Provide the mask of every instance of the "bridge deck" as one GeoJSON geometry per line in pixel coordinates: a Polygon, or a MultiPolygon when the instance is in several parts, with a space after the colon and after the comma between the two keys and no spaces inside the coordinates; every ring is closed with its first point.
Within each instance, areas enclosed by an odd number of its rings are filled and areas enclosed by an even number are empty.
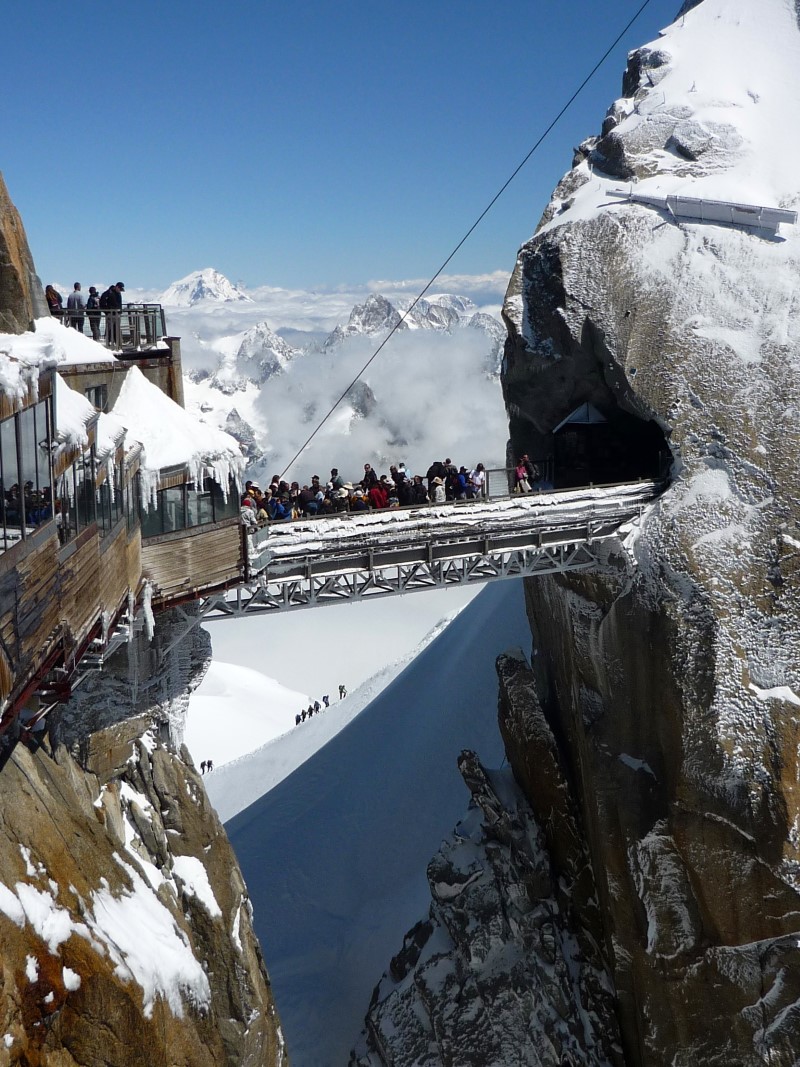
{"type": "Polygon", "coordinates": [[[637,517],[662,489],[658,482],[645,482],[520,496],[498,501],[484,501],[354,514],[273,524],[248,535],[248,579],[237,588],[202,599],[202,615],[210,619],[274,612],[408,592],[413,590],[591,568],[597,564],[594,546],[616,535],[621,525],[637,517]]]}

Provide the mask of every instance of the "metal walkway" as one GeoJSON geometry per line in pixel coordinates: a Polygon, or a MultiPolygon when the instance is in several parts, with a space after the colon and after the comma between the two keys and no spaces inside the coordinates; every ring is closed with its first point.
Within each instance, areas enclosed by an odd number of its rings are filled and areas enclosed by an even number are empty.
{"type": "Polygon", "coordinates": [[[411,591],[589,569],[598,565],[597,548],[618,535],[620,525],[639,519],[644,508],[658,496],[663,486],[653,480],[621,485],[516,496],[505,500],[462,503],[286,522],[257,529],[249,537],[248,577],[240,586],[200,599],[202,620],[243,617],[407,593],[411,591]]]}

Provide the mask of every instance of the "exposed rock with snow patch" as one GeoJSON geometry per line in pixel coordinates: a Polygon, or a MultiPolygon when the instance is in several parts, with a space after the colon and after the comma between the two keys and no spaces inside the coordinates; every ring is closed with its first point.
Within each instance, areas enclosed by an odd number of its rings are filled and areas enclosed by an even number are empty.
{"type": "Polygon", "coordinates": [[[596,948],[584,954],[571,927],[570,888],[554,879],[547,847],[530,808],[508,772],[486,772],[473,753],[463,753],[458,764],[473,798],[469,813],[427,868],[432,900],[429,918],[412,929],[374,994],[360,1048],[350,1058],[357,1067],[392,1065],[483,1067],[562,1067],[566,1064],[607,1065],[620,1063],[609,978],[596,948]]]}
{"type": "MultiPolygon", "coordinates": [[[[631,55],[622,99],[614,105],[601,137],[584,143],[572,171],[561,182],[534,238],[521,249],[504,308],[510,334],[503,378],[515,452],[548,450],[553,429],[579,403],[658,422],[670,439],[674,482],[628,547],[594,575],[536,578],[527,596],[537,651],[537,693],[556,736],[591,855],[606,943],[610,946],[626,1059],[632,1065],[795,1063],[800,1049],[794,1020],[800,1012],[796,931],[800,909],[800,721],[796,713],[800,684],[800,508],[800,336],[796,279],[800,271],[798,228],[785,225],[775,240],[756,229],[676,220],[667,211],[608,198],[621,179],[637,178],[636,191],[796,208],[800,203],[800,159],[784,136],[800,86],[800,32],[794,6],[778,0],[702,0],[665,32],[663,39],[631,55]]],[[[530,760],[523,736],[506,740],[515,770],[530,760]]],[[[537,782],[518,774],[539,813],[537,782]]]]}
{"type": "Polygon", "coordinates": [[[153,645],[140,634],[130,659],[124,651],[65,707],[61,729],[36,750],[20,742],[5,757],[0,778],[0,925],[4,979],[0,985],[0,1017],[6,1039],[3,1062],[75,1066],[104,1063],[123,1067],[166,1062],[187,1067],[283,1065],[285,1057],[269,985],[252,927],[249,898],[227,838],[185,749],[178,751],[170,741],[208,654],[208,639],[199,628],[186,640],[170,648],[186,619],[160,616],[153,645]],[[148,669],[162,661],[161,673],[148,669]]]}

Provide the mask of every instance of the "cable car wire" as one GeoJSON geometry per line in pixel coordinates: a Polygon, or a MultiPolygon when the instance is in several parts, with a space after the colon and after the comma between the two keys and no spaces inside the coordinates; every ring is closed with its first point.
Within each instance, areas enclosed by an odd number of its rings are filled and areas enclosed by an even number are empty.
{"type": "Polygon", "coordinates": [[[357,374],[344,390],[286,466],[280,476],[284,477],[351,390],[355,386],[395,333],[402,325],[502,195],[535,153],[543,142],[629,30],[652,1],[644,0],[640,7],[610,45],[542,133],[529,151],[459,241],[424,287],[414,299],[357,374]]]}

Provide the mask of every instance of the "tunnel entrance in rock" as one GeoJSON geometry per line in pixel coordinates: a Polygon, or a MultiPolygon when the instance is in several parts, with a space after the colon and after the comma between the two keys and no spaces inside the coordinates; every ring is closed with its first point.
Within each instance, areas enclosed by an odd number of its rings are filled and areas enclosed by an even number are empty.
{"type": "Polygon", "coordinates": [[[665,476],[671,462],[671,456],[664,433],[654,420],[643,420],[616,407],[606,412],[586,401],[572,411],[554,427],[551,436],[551,460],[552,480],[555,488],[567,488],[592,484],[604,484],[665,476]]]}

